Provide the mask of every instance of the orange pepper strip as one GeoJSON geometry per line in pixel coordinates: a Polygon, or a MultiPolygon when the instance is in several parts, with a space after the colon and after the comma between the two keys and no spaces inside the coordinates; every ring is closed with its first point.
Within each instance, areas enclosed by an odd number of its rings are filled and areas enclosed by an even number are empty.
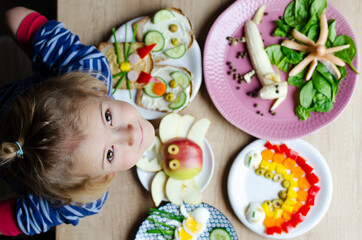
{"type": "Polygon", "coordinates": [[[273,158],[274,152],[269,149],[267,149],[261,152],[262,158],[262,160],[266,160],[267,161],[273,158]]]}
{"type": "Polygon", "coordinates": [[[287,211],[283,211],[283,212],[282,216],[284,220],[289,221],[291,219],[292,215],[293,214],[287,211]]]}
{"type": "Polygon", "coordinates": [[[297,166],[296,166],[291,169],[291,170],[294,177],[299,179],[300,178],[304,176],[304,172],[301,167],[297,166]]]}
{"type": "Polygon", "coordinates": [[[282,218],[278,218],[277,220],[276,218],[276,225],[277,227],[281,227],[281,225],[286,221],[282,218]]]}
{"type": "Polygon", "coordinates": [[[298,180],[298,187],[303,190],[307,189],[311,186],[310,185],[308,181],[306,178],[301,178],[299,179],[298,180]]]}
{"type": "Polygon", "coordinates": [[[159,82],[155,84],[153,90],[153,91],[156,95],[161,96],[166,92],[166,85],[163,83],[159,82]]]}
{"type": "Polygon", "coordinates": [[[298,212],[299,210],[303,205],[304,204],[299,201],[297,201],[295,205],[292,207],[294,207],[293,212],[294,213],[298,212]]]}
{"type": "Polygon", "coordinates": [[[290,158],[286,158],[283,163],[286,168],[291,169],[295,166],[296,162],[296,161],[290,158]]]}
{"type": "Polygon", "coordinates": [[[308,196],[308,192],[306,191],[301,190],[297,192],[297,200],[300,201],[306,201],[308,196]]]}
{"type": "Polygon", "coordinates": [[[274,153],[273,159],[272,157],[273,162],[282,163],[285,157],[284,158],[284,154],[280,153],[276,153],[275,155],[274,153]]]}
{"type": "Polygon", "coordinates": [[[264,226],[268,228],[268,227],[272,227],[276,226],[276,220],[272,217],[266,217],[264,220],[264,226]]]}

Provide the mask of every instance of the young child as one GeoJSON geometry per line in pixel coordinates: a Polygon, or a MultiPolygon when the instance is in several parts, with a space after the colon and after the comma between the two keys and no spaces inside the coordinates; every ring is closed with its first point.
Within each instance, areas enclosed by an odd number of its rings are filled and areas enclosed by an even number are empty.
{"type": "Polygon", "coordinates": [[[128,103],[112,99],[111,94],[112,78],[107,59],[93,46],[85,46],[80,43],[78,37],[65,28],[63,24],[55,21],[49,21],[37,12],[21,7],[16,7],[6,12],[6,21],[11,33],[19,45],[29,53],[34,65],[35,77],[12,83],[0,89],[0,114],[2,118],[0,133],[1,144],[0,151],[0,174],[18,194],[9,196],[0,201],[0,232],[5,235],[17,235],[21,233],[32,235],[47,231],[50,227],[64,223],[76,225],[80,218],[98,213],[106,201],[109,186],[115,172],[131,168],[154,139],[154,130],[151,124],[140,116],[136,109],[128,103]]]}

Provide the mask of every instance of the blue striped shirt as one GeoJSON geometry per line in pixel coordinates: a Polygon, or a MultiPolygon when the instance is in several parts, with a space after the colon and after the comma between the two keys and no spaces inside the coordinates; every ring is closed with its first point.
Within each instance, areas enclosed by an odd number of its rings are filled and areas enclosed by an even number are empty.
{"type": "MultiPolygon", "coordinates": [[[[112,76],[107,59],[93,46],[86,46],[80,43],[78,36],[73,34],[67,29],[64,28],[64,24],[54,21],[49,21],[38,30],[33,40],[33,47],[31,56],[34,66],[35,76],[28,79],[11,83],[0,89],[0,114],[5,112],[6,108],[16,96],[20,94],[29,88],[52,76],[58,76],[73,71],[79,71],[90,72],[97,78],[104,82],[108,89],[108,96],[111,96],[112,80],[112,76]]],[[[40,197],[28,193],[17,199],[16,206],[16,217],[19,228],[27,235],[31,235],[41,233],[46,231],[53,226],[64,223],[77,225],[80,218],[98,213],[107,199],[108,193],[96,201],[85,204],[59,206],[40,197]]],[[[10,183],[15,190],[21,190],[25,187],[10,183]]]]}

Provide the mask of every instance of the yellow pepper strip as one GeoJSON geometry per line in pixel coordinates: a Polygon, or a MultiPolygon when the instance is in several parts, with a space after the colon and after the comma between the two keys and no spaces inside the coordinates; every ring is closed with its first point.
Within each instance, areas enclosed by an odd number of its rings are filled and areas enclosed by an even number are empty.
{"type": "Polygon", "coordinates": [[[124,72],[129,72],[131,69],[131,64],[128,62],[122,62],[120,68],[121,71],[124,72]]]}
{"type": "Polygon", "coordinates": [[[279,163],[277,163],[275,169],[276,173],[281,174],[286,174],[287,172],[287,170],[285,166],[279,163]]]}
{"type": "Polygon", "coordinates": [[[262,160],[259,166],[262,168],[266,169],[267,170],[268,170],[270,163],[269,161],[263,160],[262,160]]]}
{"type": "Polygon", "coordinates": [[[297,196],[298,196],[296,192],[293,188],[289,188],[287,194],[288,198],[297,198],[297,196]]]}
{"type": "Polygon", "coordinates": [[[282,209],[288,212],[292,212],[294,208],[294,207],[284,203],[282,206],[282,209]]]}
{"type": "Polygon", "coordinates": [[[275,209],[274,212],[273,218],[276,219],[281,218],[282,217],[283,209],[278,208],[280,209],[275,209]]]}

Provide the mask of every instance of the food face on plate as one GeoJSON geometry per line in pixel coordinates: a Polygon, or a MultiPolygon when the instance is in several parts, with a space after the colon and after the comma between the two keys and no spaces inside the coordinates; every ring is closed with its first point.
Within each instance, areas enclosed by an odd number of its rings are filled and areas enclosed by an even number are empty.
{"type": "Polygon", "coordinates": [[[190,72],[185,68],[168,65],[157,65],[152,69],[151,75],[155,78],[159,80],[158,82],[152,82],[147,84],[143,89],[138,92],[136,103],[140,106],[148,109],[153,110],[165,112],[177,112],[185,108],[189,103],[192,91],[192,76],[190,72]],[[160,92],[157,88],[159,84],[164,84],[164,90],[160,92]]]}
{"type": "Polygon", "coordinates": [[[192,26],[189,20],[180,9],[173,8],[161,9],[152,16],[154,17],[147,17],[135,23],[134,25],[138,25],[137,36],[138,41],[144,41],[147,45],[157,43],[156,47],[152,51],[152,55],[156,63],[172,58],[177,59],[182,57],[191,46],[194,38],[192,31],[192,26]]]}

